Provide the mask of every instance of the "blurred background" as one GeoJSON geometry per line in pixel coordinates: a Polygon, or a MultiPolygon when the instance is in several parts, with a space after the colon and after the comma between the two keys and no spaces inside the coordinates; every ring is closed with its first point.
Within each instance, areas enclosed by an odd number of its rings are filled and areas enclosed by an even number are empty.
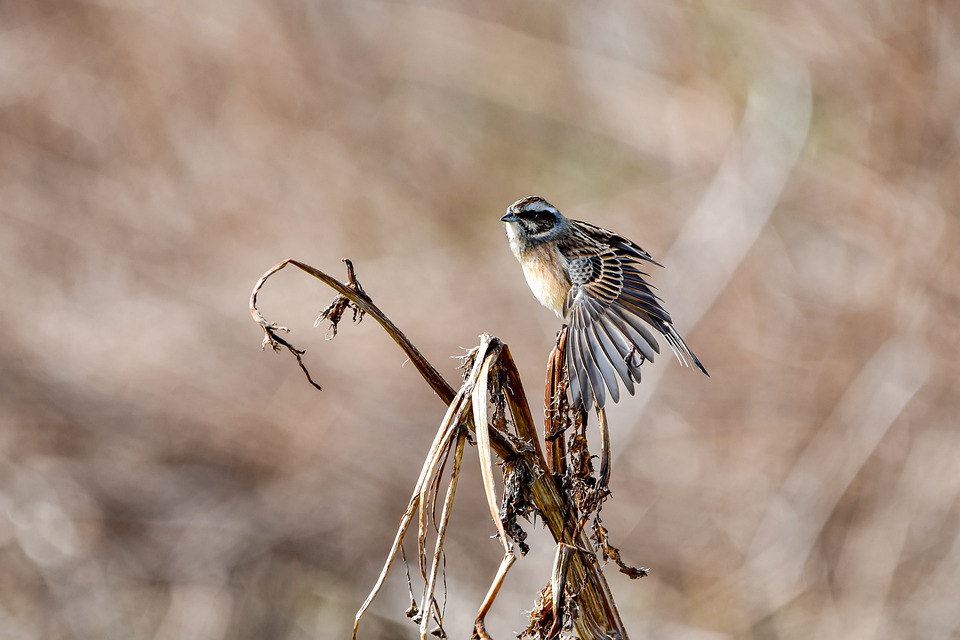
{"type": "MultiPolygon", "coordinates": [[[[498,2],[45,0],[0,3],[0,404],[0,635],[4,638],[342,638],[378,573],[444,407],[370,318],[328,342],[312,322],[333,292],[292,268],[276,275],[259,298],[266,317],[287,326],[323,392],[310,388],[290,355],[259,351],[262,334],[247,313],[249,290],[263,271],[288,256],[342,277],[341,257],[352,257],[366,291],[454,384],[458,357],[486,331],[508,342],[535,402],[558,322],[529,292],[498,220],[511,201],[541,194],[566,213],[632,237],[667,267],[651,274],[680,330],[712,376],[681,368],[668,354],[647,366],[643,385],[609,412],[616,457],[604,520],[628,562],[652,567],[652,577],[633,582],[609,569],[611,586],[633,638],[960,638],[960,366],[960,162],[960,4],[940,0],[765,2],[612,1],[604,3],[498,2]]],[[[447,549],[447,631],[465,638],[500,558],[469,449],[447,549]]],[[[554,549],[547,534],[530,524],[532,552],[515,565],[487,624],[497,638],[514,636],[548,577],[554,549]]],[[[412,638],[403,573],[397,570],[360,630],[364,638],[412,638]]]]}

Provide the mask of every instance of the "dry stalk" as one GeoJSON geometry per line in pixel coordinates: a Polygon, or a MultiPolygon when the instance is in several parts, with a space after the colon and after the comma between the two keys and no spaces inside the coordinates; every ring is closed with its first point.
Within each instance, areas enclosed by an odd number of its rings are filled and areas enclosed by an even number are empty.
{"type": "Polygon", "coordinates": [[[562,477],[566,471],[566,450],[563,435],[570,426],[568,401],[566,391],[567,384],[564,357],[566,346],[567,328],[565,325],[558,334],[556,343],[548,359],[544,398],[545,415],[544,430],[544,438],[546,446],[546,460],[548,468],[554,475],[562,477]]]}
{"type": "MultiPolygon", "coordinates": [[[[425,585],[425,591],[422,601],[435,604],[436,585],[442,560],[443,546],[459,477],[464,447],[466,440],[466,431],[461,427],[457,438],[454,456],[454,464],[447,490],[437,534],[437,538],[433,555],[430,574],[425,585]]],[[[420,625],[421,637],[426,635],[429,615],[424,615],[420,625]]],[[[437,618],[442,621],[442,611],[435,611],[437,618]]]]}
{"type": "MultiPolygon", "coordinates": [[[[468,429],[474,431],[488,507],[504,551],[504,558],[479,609],[472,637],[486,640],[485,619],[515,559],[514,544],[525,554],[525,535],[516,518],[538,514],[559,546],[550,588],[540,593],[549,600],[534,610],[539,620],[524,633],[530,638],[554,638],[570,628],[581,638],[628,638],[594,548],[621,564],[618,551],[607,543],[607,534],[599,520],[599,508],[607,494],[608,462],[602,460],[599,480],[593,477],[584,435],[585,413],[566,406],[564,358],[565,332],[561,332],[549,362],[545,401],[545,437],[550,463],[544,454],[516,365],[507,346],[495,337],[482,335],[479,346],[468,353],[464,369],[469,370],[459,390],[454,390],[362,289],[348,260],[348,283],[342,283],[309,265],[287,259],[266,272],[256,284],[250,298],[250,313],[265,333],[264,344],[278,351],[287,347],[316,388],[302,360],[303,353],[277,334],[288,330],[266,320],[257,308],[257,295],[269,277],[291,263],[337,291],[337,299],[321,313],[319,320],[331,321],[330,338],[335,336],[338,321],[350,309],[356,322],[369,313],[394,340],[448,408],[429,451],[377,581],[356,615],[353,634],[356,639],[360,620],[382,588],[415,517],[418,523],[418,563],[424,584],[421,607],[413,602],[408,613],[419,622],[421,639],[430,634],[444,637],[443,611],[436,598],[438,580],[443,571],[444,543],[460,473],[468,429]],[[445,469],[452,452],[453,456],[432,553],[427,555],[428,514],[435,514],[445,469]],[[493,456],[503,461],[504,493],[498,498],[493,456]],[[587,536],[583,525],[592,515],[595,524],[593,540],[587,536]],[[564,433],[573,426],[571,451],[565,450],[564,433]],[[568,460],[572,455],[580,456],[572,465],[568,460]]],[[[603,433],[603,450],[609,451],[608,433],[603,433]]],[[[605,431],[606,420],[603,414],[598,417],[605,431]]]]}

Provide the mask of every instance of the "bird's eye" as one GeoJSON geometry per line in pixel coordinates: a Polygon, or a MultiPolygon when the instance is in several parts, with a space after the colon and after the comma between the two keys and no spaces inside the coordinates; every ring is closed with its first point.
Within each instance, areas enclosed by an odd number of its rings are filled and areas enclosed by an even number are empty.
{"type": "Polygon", "coordinates": [[[533,214],[533,217],[536,222],[541,223],[552,222],[554,218],[552,213],[545,211],[538,211],[533,214]]]}

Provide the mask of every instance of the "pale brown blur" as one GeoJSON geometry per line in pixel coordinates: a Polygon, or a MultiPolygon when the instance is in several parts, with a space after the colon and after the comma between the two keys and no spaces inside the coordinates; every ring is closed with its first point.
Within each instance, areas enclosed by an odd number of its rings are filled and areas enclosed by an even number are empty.
{"type": "MultiPolygon", "coordinates": [[[[635,583],[610,571],[614,593],[634,638],[947,638],[960,629],[960,258],[960,120],[960,4],[933,0],[769,2],[309,2],[115,0],[111,2],[8,2],[0,5],[0,282],[3,294],[0,388],[0,636],[7,638],[343,638],[377,573],[444,407],[370,319],[327,342],[311,322],[333,294],[306,275],[287,269],[260,296],[266,316],[288,326],[324,392],[311,389],[288,354],[260,353],[261,333],[247,314],[247,294],[260,273],[287,256],[340,276],[350,256],[368,293],[453,383],[457,356],[486,331],[508,342],[536,399],[557,323],[533,298],[507,245],[499,215],[519,196],[540,194],[569,215],[624,233],[667,265],[651,274],[682,333],[712,374],[708,379],[665,355],[652,364],[639,393],[611,409],[614,496],[602,515],[629,562],[651,566],[653,576],[635,583]]],[[[448,632],[463,638],[500,559],[470,452],[448,544],[448,632]]],[[[498,638],[512,637],[549,575],[553,548],[531,525],[533,552],[516,564],[487,624],[498,638]]],[[[401,571],[362,628],[365,638],[411,638],[401,571]]]]}

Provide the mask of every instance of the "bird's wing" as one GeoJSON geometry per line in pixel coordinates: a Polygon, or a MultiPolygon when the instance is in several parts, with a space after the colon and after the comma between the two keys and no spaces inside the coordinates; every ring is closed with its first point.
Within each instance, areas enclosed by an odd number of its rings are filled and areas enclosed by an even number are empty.
{"type": "Polygon", "coordinates": [[[664,266],[655,261],[649,253],[630,240],[610,231],[589,223],[577,220],[570,220],[573,225],[581,234],[590,238],[597,242],[609,245],[619,250],[627,256],[633,259],[646,261],[661,267],[664,266]]]}
{"type": "Polygon", "coordinates": [[[595,400],[599,408],[604,406],[607,393],[616,403],[619,399],[618,377],[630,394],[634,394],[634,383],[640,381],[640,366],[644,360],[653,360],[660,347],[647,325],[661,333],[684,365],[688,356],[705,373],[703,367],[674,329],[670,317],[645,279],[647,274],[639,269],[640,260],[655,263],[650,255],[632,242],[598,227],[577,221],[572,239],[560,245],[560,251],[567,260],[572,286],[565,301],[564,314],[569,323],[567,359],[570,388],[575,407],[582,397],[586,409],[595,400]]]}

